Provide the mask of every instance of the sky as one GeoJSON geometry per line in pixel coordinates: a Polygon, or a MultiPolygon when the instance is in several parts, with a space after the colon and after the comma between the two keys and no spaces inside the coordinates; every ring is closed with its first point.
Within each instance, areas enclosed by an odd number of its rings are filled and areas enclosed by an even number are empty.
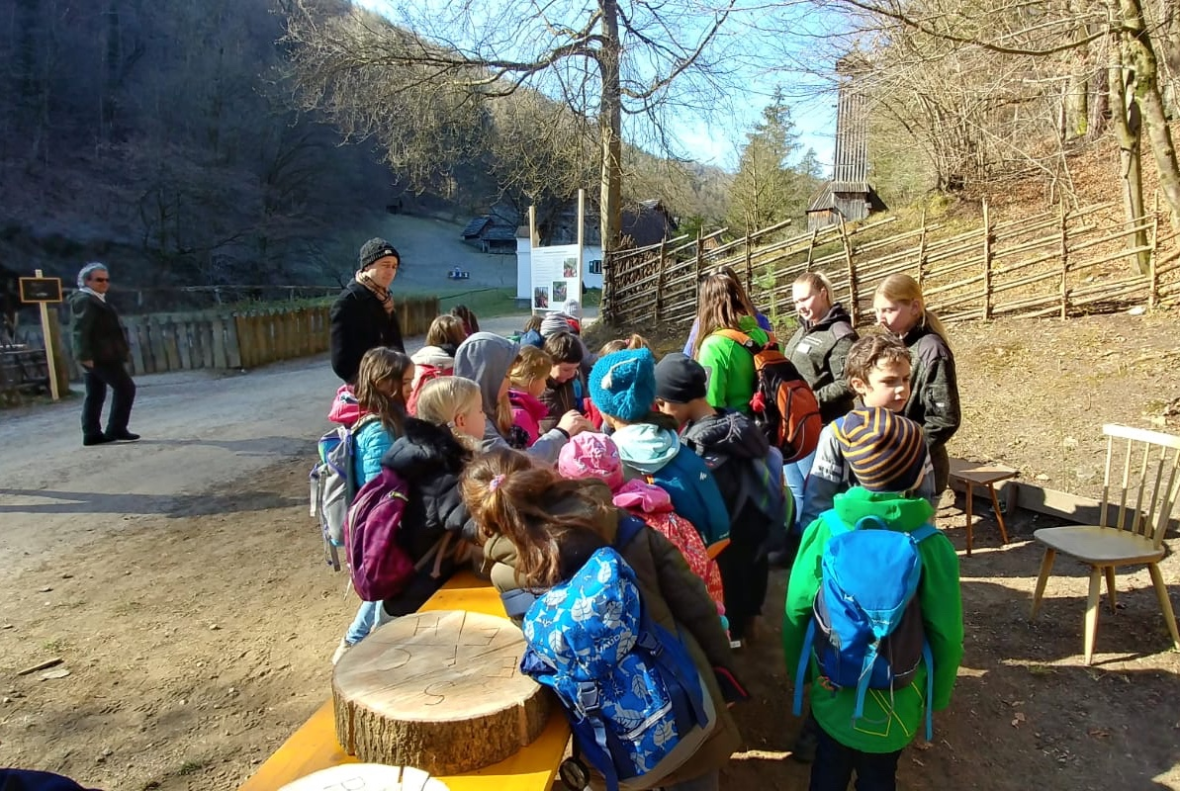
{"type": "MultiPolygon", "coordinates": [[[[820,53],[829,47],[819,44],[825,34],[839,26],[838,16],[821,0],[779,0],[780,5],[762,5],[728,21],[727,36],[718,44],[724,51],[741,54],[726,63],[742,63],[734,68],[735,83],[740,87],[730,94],[729,105],[717,108],[710,118],[702,119],[697,111],[674,113],[670,131],[682,153],[697,161],[735,171],[747,132],[759,121],[764,108],[770,103],[776,86],[782,88],[800,139],[800,155],[811,147],[825,168],[831,169],[835,140],[835,96],[814,89],[825,80],[807,72],[827,72],[820,53]]],[[[388,0],[351,0],[358,5],[398,21],[397,5],[388,0]]],[[[556,0],[545,8],[577,9],[578,5],[594,5],[593,0],[556,0]]],[[[449,0],[423,0],[427,4],[446,5],[449,0]]],[[[624,137],[635,142],[628,130],[625,116],[624,137]]],[[[569,18],[579,18],[577,11],[569,18]]]]}

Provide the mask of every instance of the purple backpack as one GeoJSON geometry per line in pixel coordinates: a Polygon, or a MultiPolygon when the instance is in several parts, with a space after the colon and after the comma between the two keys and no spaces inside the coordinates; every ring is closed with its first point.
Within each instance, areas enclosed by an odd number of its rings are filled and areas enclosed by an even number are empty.
{"type": "Polygon", "coordinates": [[[352,584],[363,601],[381,601],[395,596],[405,588],[415,574],[415,563],[397,541],[397,535],[410,494],[408,483],[394,472],[383,467],[379,475],[372,479],[361,488],[348,511],[345,534],[347,554],[352,584]]]}

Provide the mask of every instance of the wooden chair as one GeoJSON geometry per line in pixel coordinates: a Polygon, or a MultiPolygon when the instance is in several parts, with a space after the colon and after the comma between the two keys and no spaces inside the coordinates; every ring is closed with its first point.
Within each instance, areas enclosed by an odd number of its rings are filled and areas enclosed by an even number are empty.
{"type": "Polygon", "coordinates": [[[1120,566],[1147,564],[1175,649],[1180,650],[1180,635],[1167,589],[1157,563],[1167,554],[1162,542],[1180,489],[1177,473],[1180,468],[1180,437],[1117,425],[1105,425],[1102,432],[1107,436],[1107,449],[1099,526],[1068,526],[1036,530],[1034,539],[1047,546],[1033,597],[1031,618],[1036,618],[1056,554],[1061,553],[1091,566],[1088,599],[1084,622],[1084,652],[1086,665],[1091,664],[1095,643],[1101,581],[1105,575],[1111,613],[1116,611],[1115,569],[1120,566]],[[1122,461],[1122,479],[1118,489],[1117,518],[1112,526],[1108,518],[1113,504],[1111,496],[1111,471],[1116,455],[1115,440],[1125,441],[1126,451],[1122,461]],[[1136,494],[1133,506],[1128,505],[1128,493],[1136,494]],[[1139,469],[1133,481],[1133,464],[1139,469]]]}

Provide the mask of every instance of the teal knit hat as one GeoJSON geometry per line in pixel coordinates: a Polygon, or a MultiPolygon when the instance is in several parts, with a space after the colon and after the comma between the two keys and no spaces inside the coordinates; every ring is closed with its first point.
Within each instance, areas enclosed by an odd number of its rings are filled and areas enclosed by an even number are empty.
{"type": "Polygon", "coordinates": [[[589,388],[591,400],[601,413],[628,422],[637,422],[649,413],[655,399],[656,382],[654,373],[655,361],[650,350],[645,348],[634,350],[624,350],[601,357],[592,368],[589,378],[589,388]]]}

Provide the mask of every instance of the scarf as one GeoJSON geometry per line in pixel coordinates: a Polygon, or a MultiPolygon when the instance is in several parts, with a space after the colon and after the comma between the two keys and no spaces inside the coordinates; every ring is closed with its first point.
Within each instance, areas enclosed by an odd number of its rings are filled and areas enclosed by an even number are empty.
{"type": "Polygon", "coordinates": [[[104,303],[105,303],[105,294],[101,294],[88,287],[83,286],[80,290],[81,292],[86,293],[95,297],[104,303]]]}
{"type": "Polygon", "coordinates": [[[360,283],[378,298],[387,314],[392,315],[394,308],[394,304],[388,289],[381,286],[375,282],[367,269],[356,272],[355,280],[360,283]]]}

